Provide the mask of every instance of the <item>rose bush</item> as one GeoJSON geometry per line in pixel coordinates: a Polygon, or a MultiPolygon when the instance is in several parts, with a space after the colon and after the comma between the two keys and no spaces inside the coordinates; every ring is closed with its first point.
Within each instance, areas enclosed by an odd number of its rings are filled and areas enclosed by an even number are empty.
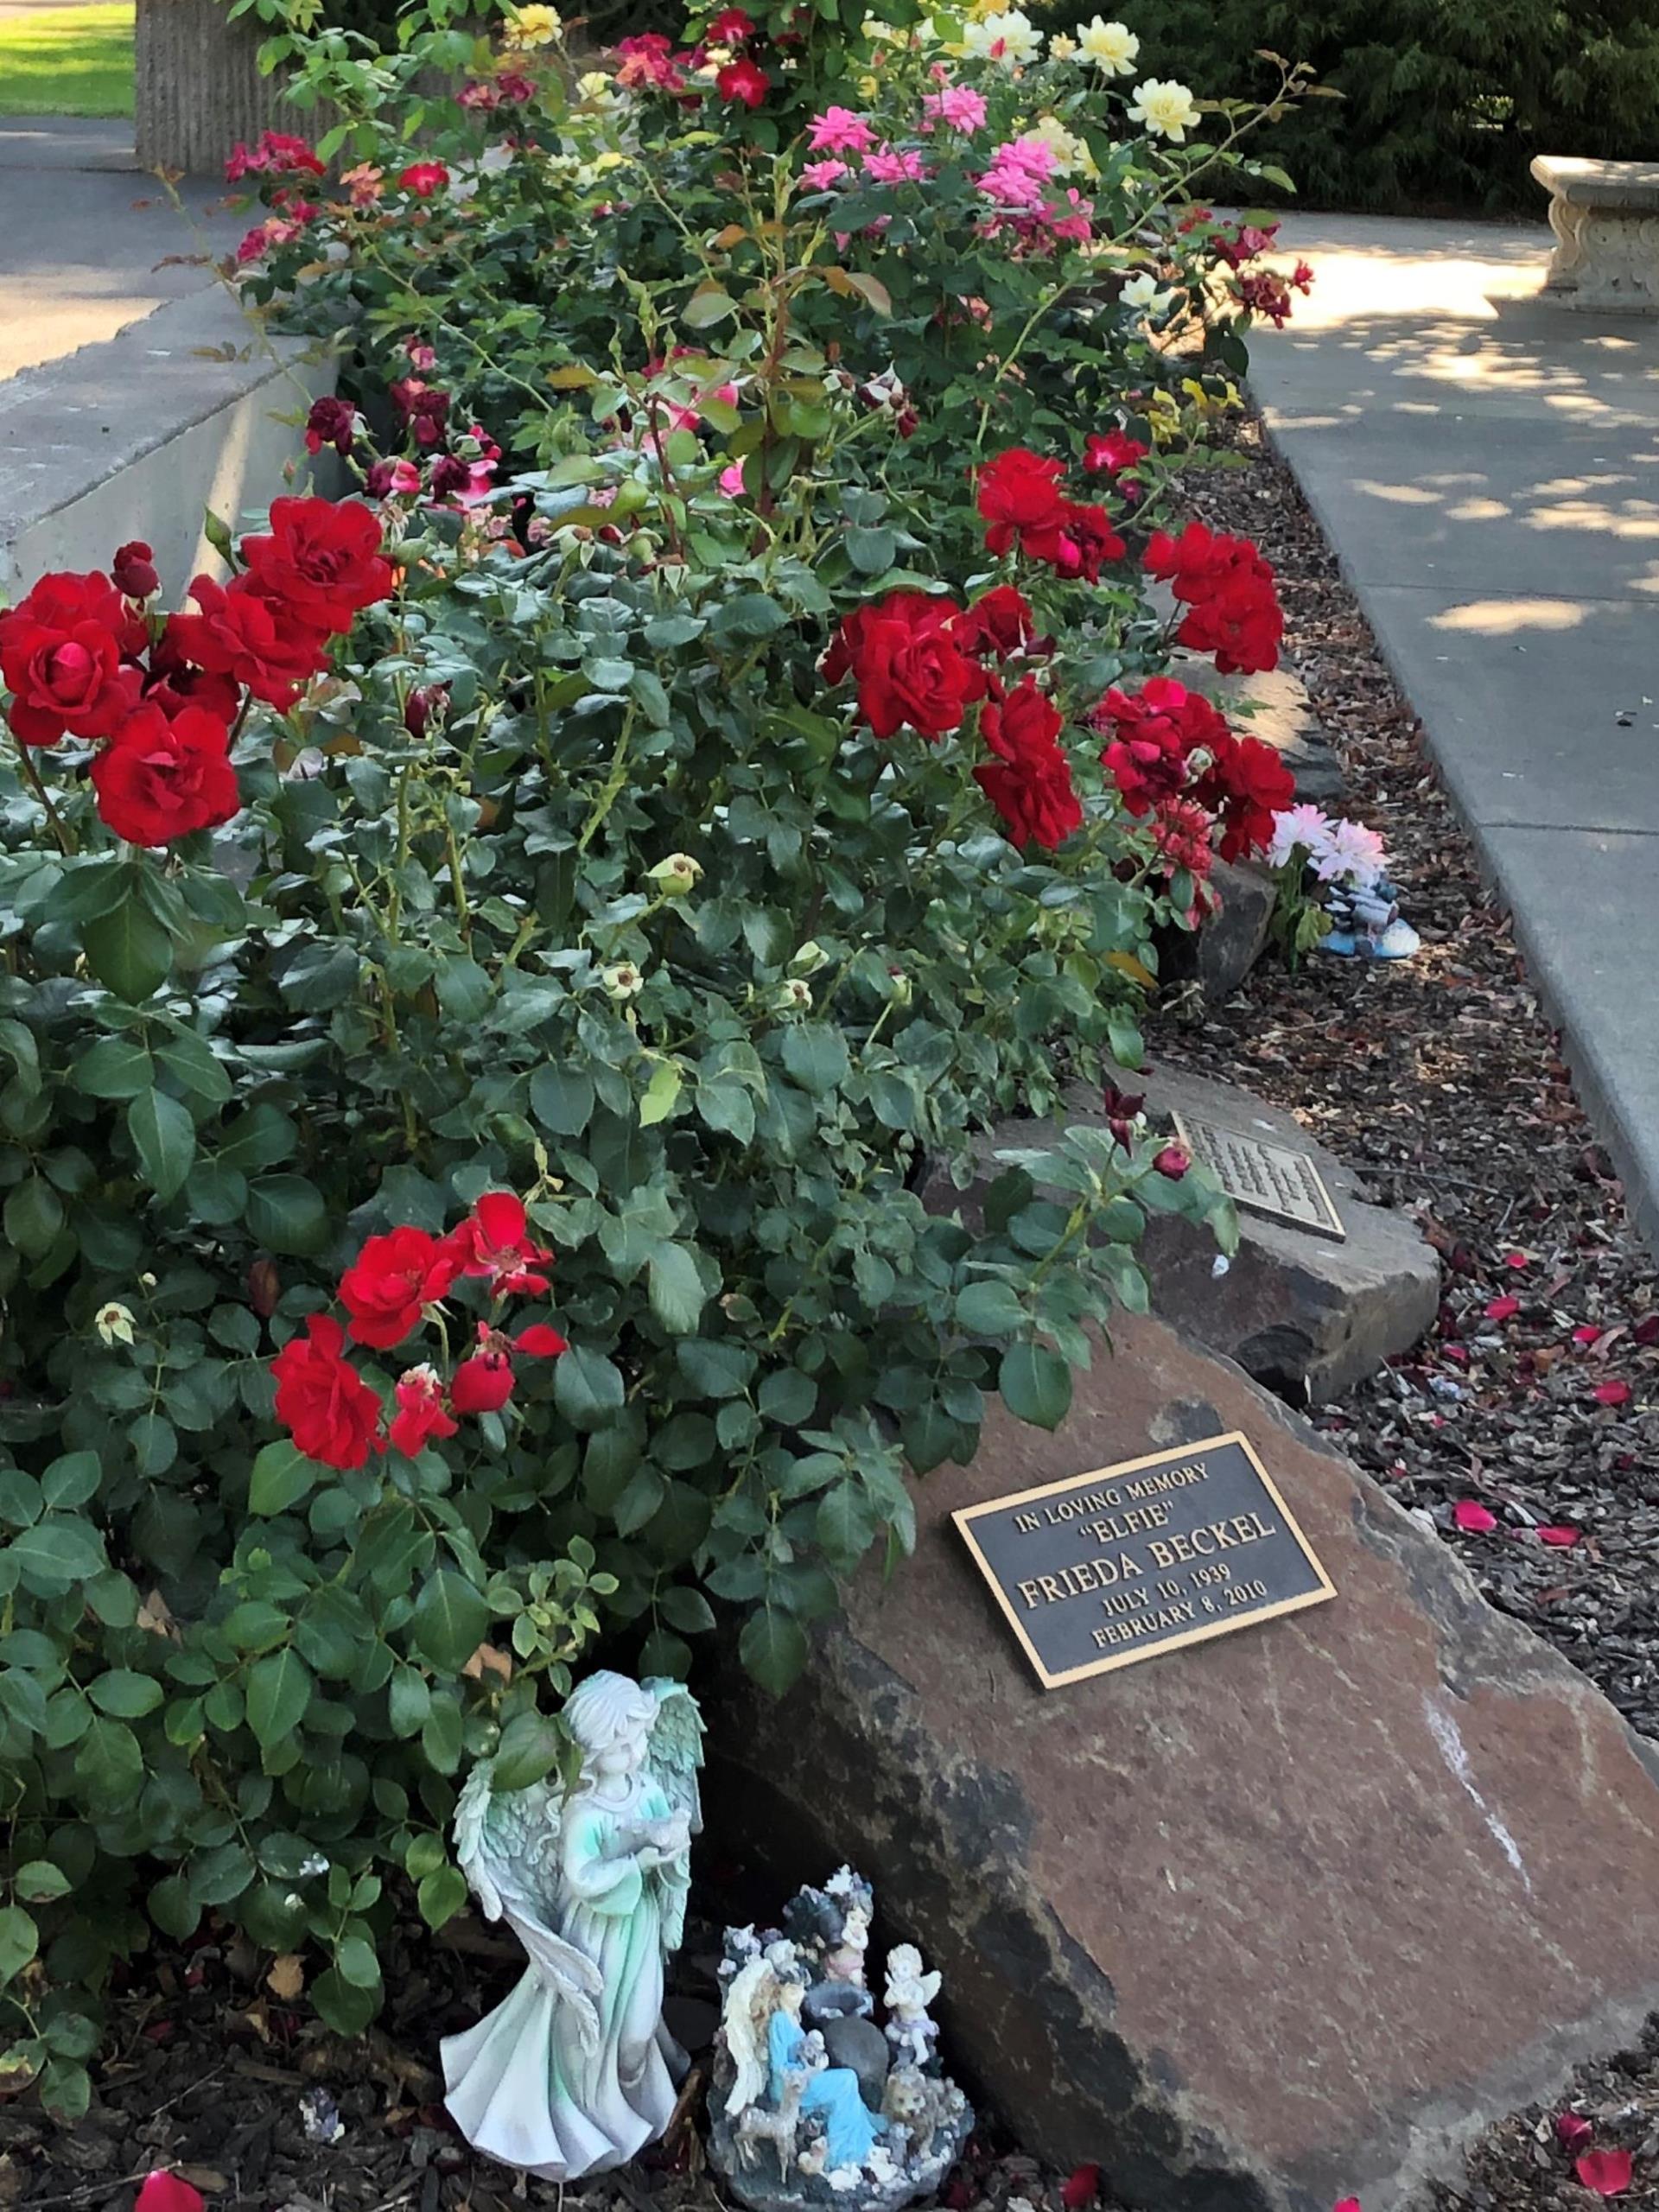
{"type": "MultiPolygon", "coordinates": [[[[363,382],[310,410],[306,441],[359,470],[366,499],[286,498],[168,613],[148,547],[117,549],[108,574],[42,577],[0,621],[8,743],[1,758],[0,1248],[0,1764],[10,1789],[12,1902],[0,1910],[0,1985],[18,2035],[5,2064],[64,2111],[85,2102],[100,1986],[156,1929],[181,1938],[217,1912],[272,1949],[320,1948],[310,1994],[334,2026],[360,2027],[379,2002],[378,1944],[406,1884],[435,1927],[465,1898],[444,1838],[462,1764],[489,1751],[508,1784],[547,1772],[562,1749],[540,1702],[596,1637],[671,1674],[720,1622],[760,1681],[783,1688],[860,1560],[909,1548],[912,1476],[975,1452],[987,1398],[1052,1427],[1114,1306],[1147,1300],[1135,1245],[1155,1208],[1235,1231],[1228,1205],[1119,1097],[1108,1123],[1031,1157],[988,1157],[998,1117],[1052,1110],[1069,1081],[1135,1060],[1160,941],[1209,911],[1213,856],[1261,849],[1292,794],[1275,755],[1165,674],[1173,639],[1244,673],[1274,664],[1281,627],[1269,569],[1243,541],[1161,528],[1171,476],[1222,396],[1203,347],[1238,334],[1213,272],[1255,247],[1173,200],[1185,171],[1142,141],[1101,139],[1086,219],[1045,156],[1100,90],[1063,53],[1022,76],[970,25],[961,70],[891,35],[793,148],[762,133],[778,54],[726,10],[696,113],[674,48],[636,40],[610,86],[570,86],[525,8],[499,55],[440,29],[372,63],[321,33],[311,84],[367,100],[327,156],[273,133],[240,160],[272,202],[245,266],[322,322],[356,316],[363,382]],[[447,57],[482,62],[458,112],[497,142],[422,145],[412,77],[447,57]],[[1172,365],[1154,338],[1185,317],[1198,352],[1172,365]]],[[[1180,86],[1147,76],[1122,112],[1167,148],[1194,125],[1180,86]]],[[[1102,24],[1089,65],[1104,76],[1130,35],[1102,24]]]]}

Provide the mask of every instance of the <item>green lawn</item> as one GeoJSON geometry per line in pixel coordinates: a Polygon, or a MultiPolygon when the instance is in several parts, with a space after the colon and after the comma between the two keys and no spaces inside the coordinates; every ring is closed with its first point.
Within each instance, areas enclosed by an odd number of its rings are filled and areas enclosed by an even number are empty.
{"type": "Polygon", "coordinates": [[[99,0],[82,7],[40,9],[0,17],[0,115],[54,114],[94,117],[121,117],[133,114],[133,0],[99,0]]]}

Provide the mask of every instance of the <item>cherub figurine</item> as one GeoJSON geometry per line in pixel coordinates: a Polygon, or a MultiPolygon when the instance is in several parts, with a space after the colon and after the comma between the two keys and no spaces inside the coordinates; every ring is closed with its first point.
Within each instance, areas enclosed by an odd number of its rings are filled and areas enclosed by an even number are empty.
{"type": "Polygon", "coordinates": [[[457,1859],[487,1919],[505,1918],[530,1955],[526,1971],[507,1998],[473,2029],[442,2043],[447,2106],[469,2141],[487,2155],[544,2179],[568,2182],[621,2165],[666,2127],[687,2061],[662,2022],[664,1961],[682,1941],[691,1837],[701,1827],[697,1780],[702,1726],[695,1702],[681,1683],[598,1672],[582,1681],[564,1705],[563,1723],[582,1755],[574,1784],[555,1774],[518,1790],[495,1791],[491,1759],[478,1762],[462,1790],[453,1823],[457,1859]]]}
{"type": "Polygon", "coordinates": [[[925,2072],[931,2068],[937,2049],[939,2032],[927,2009],[938,1995],[944,1979],[940,1971],[925,1972],[921,1953],[912,1944],[896,1945],[888,1954],[884,2000],[887,2012],[885,2031],[895,2067],[912,2065],[925,2072]]]}

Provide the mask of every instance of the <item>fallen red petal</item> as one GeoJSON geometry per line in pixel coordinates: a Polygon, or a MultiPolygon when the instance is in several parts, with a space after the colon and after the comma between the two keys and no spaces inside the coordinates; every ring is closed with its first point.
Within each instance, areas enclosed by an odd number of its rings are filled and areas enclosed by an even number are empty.
{"type": "Polygon", "coordinates": [[[1540,1525],[1535,1532],[1541,1541],[1554,1548],[1569,1548],[1579,1541],[1581,1532],[1577,1527],[1567,1524],[1540,1525]]]}
{"type": "Polygon", "coordinates": [[[1062,2185],[1059,2193],[1062,2204],[1071,2212],[1080,2212],[1080,2209],[1091,2204],[1099,2194],[1102,2171],[1097,2164],[1086,2164],[1077,2168],[1062,2185]]]}
{"type": "Polygon", "coordinates": [[[1598,1384],[1592,1394],[1597,1402],[1608,1407],[1621,1406],[1629,1402],[1631,1395],[1630,1386],[1622,1380],[1609,1378],[1598,1384]]]}
{"type": "Polygon", "coordinates": [[[1486,1305],[1484,1311],[1487,1319],[1500,1322],[1514,1317],[1520,1309],[1520,1300],[1511,1294],[1493,1299],[1486,1305]]]}
{"type": "Polygon", "coordinates": [[[1556,2116],[1554,2126],[1557,2139],[1567,2151],[1573,2152],[1587,2144],[1592,2133],[1591,2122],[1581,2115],[1564,2110],[1556,2116]]]}
{"type": "Polygon", "coordinates": [[[1522,1269],[1529,1264],[1528,1255],[1518,1252],[1512,1252],[1505,1256],[1504,1264],[1513,1269],[1522,1269]]]}
{"type": "Polygon", "coordinates": [[[1573,1341],[1581,1345],[1592,1345],[1599,1341],[1603,1332],[1597,1325],[1586,1324],[1575,1328],[1573,1332],[1573,1341]]]}
{"type": "Polygon", "coordinates": [[[134,2212],[203,2212],[204,2199],[200,2192],[178,2175],[165,2170],[151,2171],[139,2189],[135,2202],[134,2212]]]}
{"type": "Polygon", "coordinates": [[[1631,1329],[1633,1342],[1644,1346],[1651,1345],[1659,1341],[1659,1313],[1647,1315],[1631,1329]]]}
{"type": "Polygon", "coordinates": [[[1486,1507],[1473,1500],[1460,1500],[1453,1508],[1452,1518],[1456,1528],[1466,1533],[1487,1533],[1497,1528],[1497,1516],[1486,1507]]]}
{"type": "Polygon", "coordinates": [[[1359,2198],[1350,2196],[1339,2201],[1334,2208],[1332,2212],[1363,2212],[1359,2198]]]}
{"type": "Polygon", "coordinates": [[[1630,2186],[1632,2163],[1630,2152],[1621,2150],[1592,2150],[1576,2158],[1573,2170],[1583,2185],[1599,2196],[1611,2196],[1621,2194],[1630,2186]]]}

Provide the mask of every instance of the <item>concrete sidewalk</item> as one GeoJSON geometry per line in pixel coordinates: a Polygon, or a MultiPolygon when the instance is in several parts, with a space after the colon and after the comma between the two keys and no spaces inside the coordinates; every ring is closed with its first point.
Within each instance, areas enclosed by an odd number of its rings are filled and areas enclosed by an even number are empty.
{"type": "Polygon", "coordinates": [[[1284,223],[1280,245],[1315,264],[1315,289],[1287,331],[1254,339],[1251,384],[1271,433],[1319,516],[1507,904],[1538,984],[1564,1031],[1584,1101],[1616,1154],[1650,1242],[1659,1238],[1659,321],[1578,315],[1535,299],[1551,244],[1547,229],[1300,216],[1284,223]]]}

